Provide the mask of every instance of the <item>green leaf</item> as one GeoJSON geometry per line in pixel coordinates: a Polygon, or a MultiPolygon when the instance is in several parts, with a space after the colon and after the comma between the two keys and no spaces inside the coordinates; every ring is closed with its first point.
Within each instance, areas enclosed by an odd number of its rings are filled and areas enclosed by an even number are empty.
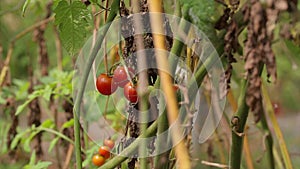
{"type": "Polygon", "coordinates": [[[214,28],[214,22],[215,24],[214,18],[218,18],[218,13],[215,7],[215,3],[214,1],[200,0],[195,1],[193,0],[180,0],[184,10],[188,10],[188,13],[192,23],[196,25],[199,29],[205,33],[205,34],[210,40],[214,45],[218,39],[216,35],[216,32],[214,28]]]}
{"type": "Polygon", "coordinates": [[[13,83],[16,87],[16,90],[14,90],[15,95],[15,99],[18,100],[22,100],[27,98],[28,96],[28,89],[30,85],[28,81],[25,81],[17,79],[13,79],[13,83]]]}
{"type": "Polygon", "coordinates": [[[60,2],[63,0],[53,0],[52,10],[53,9],[55,9],[59,3],[60,2]]]}
{"type": "Polygon", "coordinates": [[[10,149],[14,149],[17,145],[21,139],[22,138],[18,133],[14,138],[10,146],[10,149]]]}
{"type": "Polygon", "coordinates": [[[121,164],[121,169],[128,169],[128,163],[124,162],[121,164]]]}
{"type": "Polygon", "coordinates": [[[89,1],[96,4],[97,2],[97,0],[91,0],[89,1]]]}
{"type": "Polygon", "coordinates": [[[71,91],[69,88],[62,88],[61,93],[63,95],[70,95],[71,91]]]}
{"type": "Polygon", "coordinates": [[[25,16],[25,12],[27,8],[31,1],[32,0],[26,0],[22,8],[22,16],[24,17],[25,16]]]}
{"type": "Polygon", "coordinates": [[[114,114],[107,114],[105,117],[109,120],[115,121],[118,117],[114,114]]]}
{"type": "MultiPolygon", "coordinates": [[[[48,84],[52,83],[54,79],[52,79],[54,78],[49,76],[46,76],[42,77],[38,80],[43,84],[48,84]]],[[[50,74],[51,76],[51,73],[50,74]]]]}
{"type": "Polygon", "coordinates": [[[23,105],[18,106],[17,110],[15,114],[17,117],[25,108],[32,100],[31,98],[30,100],[28,100],[22,104],[23,105]]]}
{"type": "Polygon", "coordinates": [[[6,102],[6,101],[1,95],[0,97],[0,104],[5,104],[6,102]]]}
{"type": "Polygon", "coordinates": [[[31,150],[30,144],[32,140],[36,135],[40,133],[40,131],[39,130],[35,131],[31,131],[30,133],[30,136],[25,138],[24,137],[25,141],[23,145],[23,149],[24,147],[25,152],[30,152],[31,150]]]}
{"type": "Polygon", "coordinates": [[[32,155],[31,154],[29,165],[34,165],[34,164],[36,160],[36,154],[35,150],[33,150],[32,155]]]}
{"type": "Polygon", "coordinates": [[[33,93],[28,96],[29,99],[33,99],[43,95],[44,91],[43,86],[42,89],[35,90],[33,93]]]}
{"type": "Polygon", "coordinates": [[[52,92],[52,88],[48,85],[47,85],[44,90],[43,97],[46,101],[50,101],[50,99],[52,92]]]}
{"type": "Polygon", "coordinates": [[[23,145],[23,148],[25,152],[29,153],[31,150],[30,144],[31,140],[32,139],[27,138],[29,139],[26,139],[23,145]]]}
{"type": "Polygon", "coordinates": [[[49,119],[45,120],[41,125],[42,127],[47,128],[53,128],[55,124],[54,124],[53,120],[49,119]]]}
{"type": "Polygon", "coordinates": [[[11,146],[10,144],[10,149],[14,149],[17,145],[18,143],[25,135],[26,134],[32,130],[29,128],[25,130],[20,132],[16,135],[12,141],[11,146]]]}
{"type": "Polygon", "coordinates": [[[66,128],[73,127],[74,125],[74,119],[73,118],[63,124],[61,128],[61,130],[65,129],[66,128]]]}
{"type": "Polygon", "coordinates": [[[0,120],[0,133],[3,133],[0,136],[0,154],[6,154],[8,152],[8,148],[6,143],[7,135],[8,132],[10,127],[10,123],[8,122],[4,122],[0,120]]]}
{"type": "Polygon", "coordinates": [[[285,43],[287,47],[293,56],[294,57],[296,58],[299,57],[300,49],[297,45],[295,45],[293,41],[288,40],[284,40],[285,43]]]}
{"type": "Polygon", "coordinates": [[[59,27],[60,35],[63,45],[71,55],[74,55],[82,46],[84,42],[87,32],[85,28],[86,27],[88,26],[88,22],[91,18],[90,14],[86,7],[82,2],[78,1],[74,1],[70,4],[67,3],[69,2],[64,1],[60,1],[54,11],[56,15],[55,16],[55,22],[58,26],[59,27]]]}
{"type": "Polygon", "coordinates": [[[29,103],[39,96],[43,94],[43,90],[37,90],[33,92],[33,93],[28,96],[28,100],[23,103],[22,105],[18,106],[17,110],[15,114],[16,116],[20,114],[25,108],[29,103]]]}
{"type": "Polygon", "coordinates": [[[38,161],[35,165],[36,158],[36,154],[35,150],[34,150],[30,158],[30,160],[28,164],[23,167],[23,169],[47,169],[49,165],[50,166],[52,163],[53,162],[43,161],[38,161]]]}
{"type": "Polygon", "coordinates": [[[34,169],[47,169],[49,165],[50,166],[52,163],[53,162],[45,161],[39,161],[36,165],[31,168],[34,169]]]}
{"type": "Polygon", "coordinates": [[[51,141],[49,146],[48,151],[50,153],[58,141],[59,139],[59,137],[57,137],[51,141]]]}

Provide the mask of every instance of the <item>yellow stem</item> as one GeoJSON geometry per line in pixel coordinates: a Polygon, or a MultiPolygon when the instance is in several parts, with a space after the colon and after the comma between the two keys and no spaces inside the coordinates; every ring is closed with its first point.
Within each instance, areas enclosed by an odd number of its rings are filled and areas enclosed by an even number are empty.
{"type": "Polygon", "coordinates": [[[247,167],[249,169],[254,169],[253,162],[251,155],[251,152],[249,146],[249,142],[247,134],[245,134],[244,137],[244,145],[243,145],[245,156],[247,167]]]}
{"type": "Polygon", "coordinates": [[[230,106],[231,105],[233,112],[236,112],[238,107],[237,104],[236,100],[235,99],[231,89],[229,89],[227,96],[227,98],[229,102],[230,106]]]}
{"type": "Polygon", "coordinates": [[[279,125],[275,116],[274,110],[272,106],[272,104],[265,86],[263,83],[261,87],[262,89],[262,95],[264,103],[265,103],[266,115],[267,116],[269,117],[270,121],[271,122],[274,129],[275,134],[279,143],[279,145],[283,158],[283,159],[285,166],[286,169],[293,169],[291,161],[286,145],[284,138],[279,125]]]}
{"type": "MultiPolygon", "coordinates": [[[[163,16],[156,14],[150,16],[151,26],[153,33],[154,45],[156,49],[156,60],[159,71],[162,87],[163,92],[165,93],[167,106],[167,112],[169,124],[170,126],[176,122],[178,118],[178,108],[177,101],[172,85],[172,79],[169,73],[168,73],[170,69],[168,63],[165,41],[163,22],[163,16]],[[162,50],[163,52],[158,51],[162,50]]],[[[187,148],[186,148],[184,139],[179,141],[182,134],[180,131],[180,125],[173,125],[172,138],[174,143],[179,142],[176,146],[175,144],[175,153],[177,158],[178,164],[178,169],[190,169],[191,167],[187,148]]],[[[157,0],[155,1],[149,1],[149,11],[151,12],[162,13],[162,0],[157,0]]]]}

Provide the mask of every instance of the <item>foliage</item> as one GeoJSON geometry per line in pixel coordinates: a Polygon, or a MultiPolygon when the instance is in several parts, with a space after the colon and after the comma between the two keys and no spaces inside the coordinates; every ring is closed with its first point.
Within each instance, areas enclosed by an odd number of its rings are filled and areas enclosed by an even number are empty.
{"type": "Polygon", "coordinates": [[[50,164],[51,166],[51,162],[47,162],[39,161],[36,163],[36,155],[35,151],[33,151],[30,159],[29,164],[25,165],[24,168],[25,169],[42,169],[47,168],[50,164]]]}
{"type": "Polygon", "coordinates": [[[55,24],[58,25],[61,34],[60,35],[63,44],[65,48],[69,51],[71,55],[74,55],[80,48],[83,44],[85,38],[87,34],[87,32],[86,28],[89,24],[90,19],[91,19],[89,10],[87,10],[87,8],[82,2],[76,1],[69,3],[68,2],[63,0],[59,2],[54,10],[55,14],[55,24]]]}
{"type": "Polygon", "coordinates": [[[48,103],[50,100],[50,96],[57,97],[65,97],[71,95],[72,89],[71,80],[72,82],[73,72],[61,72],[57,70],[52,70],[49,75],[40,79],[40,80],[42,84],[40,85],[35,86],[35,90],[30,94],[27,96],[27,100],[17,108],[16,115],[19,115],[28,105],[31,101],[39,97],[41,97],[47,101],[48,103]]]}

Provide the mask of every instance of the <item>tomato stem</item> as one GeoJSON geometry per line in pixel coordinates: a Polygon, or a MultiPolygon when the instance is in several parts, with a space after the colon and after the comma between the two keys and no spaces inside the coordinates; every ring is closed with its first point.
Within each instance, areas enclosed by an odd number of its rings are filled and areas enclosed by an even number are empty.
{"type": "Polygon", "coordinates": [[[77,169],[82,169],[81,147],[80,134],[80,121],[79,123],[80,116],[80,112],[81,104],[83,96],[90,70],[99,50],[101,47],[106,34],[111,25],[111,23],[114,19],[118,13],[119,9],[120,0],[114,0],[111,6],[111,10],[108,17],[107,22],[108,25],[104,26],[103,31],[103,33],[99,35],[99,37],[96,42],[94,47],[88,59],[87,64],[84,70],[83,74],[79,88],[79,90],[74,106],[74,110],[73,114],[74,118],[74,129],[75,147],[76,161],[76,165],[77,169]]]}

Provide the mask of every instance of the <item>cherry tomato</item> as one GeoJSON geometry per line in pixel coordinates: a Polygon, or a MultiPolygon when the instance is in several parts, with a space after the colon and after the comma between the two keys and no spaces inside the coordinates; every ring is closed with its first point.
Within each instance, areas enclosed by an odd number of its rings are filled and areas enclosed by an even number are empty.
{"type": "Polygon", "coordinates": [[[113,148],[115,144],[113,140],[109,139],[105,139],[104,141],[104,145],[110,148],[110,149],[114,149],[113,148]]]}
{"type": "Polygon", "coordinates": [[[117,87],[117,85],[113,82],[113,78],[108,76],[109,75],[102,73],[104,74],[100,74],[97,79],[96,83],[97,89],[101,94],[106,95],[110,95],[116,91],[117,87]]]}
{"type": "Polygon", "coordinates": [[[93,156],[92,161],[95,166],[102,166],[104,164],[105,160],[106,159],[102,156],[98,154],[97,154],[93,156]]]}
{"type": "Polygon", "coordinates": [[[173,85],[173,89],[176,93],[177,92],[179,88],[178,85],[173,85]]]}
{"type": "Polygon", "coordinates": [[[132,84],[133,83],[129,82],[124,86],[124,95],[127,99],[128,100],[132,103],[136,103],[138,99],[138,95],[136,89],[132,84]]]}
{"type": "MultiPolygon", "coordinates": [[[[126,70],[124,66],[118,66],[114,71],[114,75],[113,77],[114,81],[118,86],[122,88],[129,82],[128,77],[128,73],[127,75],[126,70]]],[[[129,77],[130,79],[130,75],[134,73],[134,70],[133,69],[129,67],[128,69],[129,77]]]]}
{"type": "Polygon", "coordinates": [[[281,113],[281,108],[279,103],[277,102],[272,102],[272,104],[274,111],[275,115],[280,115],[281,113]]]}
{"type": "Polygon", "coordinates": [[[108,159],[110,156],[110,148],[107,146],[101,146],[98,151],[100,152],[98,153],[106,159],[108,159]]]}

